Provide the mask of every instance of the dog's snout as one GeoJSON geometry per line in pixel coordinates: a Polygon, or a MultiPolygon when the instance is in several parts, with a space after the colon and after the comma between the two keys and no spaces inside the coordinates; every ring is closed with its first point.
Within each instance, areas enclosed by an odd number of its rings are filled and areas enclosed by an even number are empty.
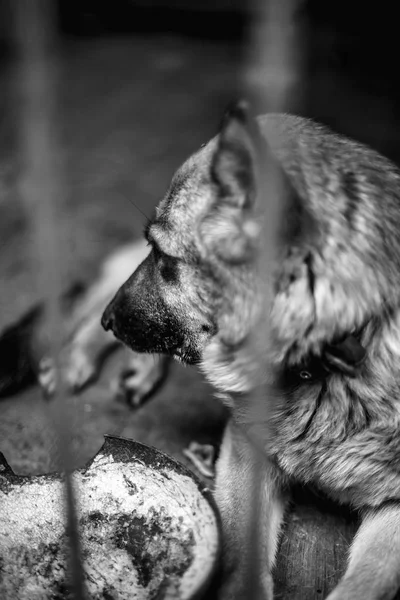
{"type": "Polygon", "coordinates": [[[114,329],[115,317],[115,312],[114,312],[112,304],[109,304],[106,308],[102,316],[101,323],[102,327],[107,331],[112,330],[114,329]]]}

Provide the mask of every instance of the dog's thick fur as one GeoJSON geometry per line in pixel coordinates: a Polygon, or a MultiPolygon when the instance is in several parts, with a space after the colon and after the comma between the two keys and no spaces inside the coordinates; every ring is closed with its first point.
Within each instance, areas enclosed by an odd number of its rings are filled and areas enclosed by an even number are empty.
{"type": "Polygon", "coordinates": [[[329,596],[329,600],[392,598],[400,585],[400,171],[381,155],[306,119],[285,115],[267,115],[254,120],[240,104],[225,118],[219,135],[189,158],[177,172],[146,233],[152,252],[119,290],[103,315],[103,325],[135,351],[165,353],[187,363],[199,363],[209,381],[227,398],[232,412],[217,466],[216,495],[223,522],[225,541],[223,598],[244,598],[245,540],[246,514],[252,490],[249,479],[251,456],[248,434],[255,421],[248,398],[255,386],[264,384],[267,394],[275,394],[263,415],[257,415],[257,427],[265,427],[262,504],[261,513],[265,522],[265,538],[260,550],[265,561],[264,586],[265,597],[272,597],[271,571],[288,489],[293,482],[317,486],[333,498],[359,509],[363,519],[351,551],[348,568],[338,587],[329,596]],[[262,287],[256,259],[261,244],[260,207],[264,201],[259,185],[263,164],[273,160],[283,183],[284,221],[278,231],[269,337],[265,339],[262,287]],[[258,360],[249,349],[249,335],[255,336],[258,360]],[[269,375],[268,381],[260,381],[259,361],[269,375]]]}

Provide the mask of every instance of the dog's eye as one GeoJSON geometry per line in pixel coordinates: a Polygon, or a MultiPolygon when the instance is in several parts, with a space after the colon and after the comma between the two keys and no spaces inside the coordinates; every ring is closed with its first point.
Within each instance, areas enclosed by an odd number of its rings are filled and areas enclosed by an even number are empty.
{"type": "Polygon", "coordinates": [[[178,270],[177,259],[170,257],[166,256],[162,256],[162,257],[159,263],[159,271],[161,276],[166,283],[177,283],[178,279],[178,270]]]}
{"type": "Polygon", "coordinates": [[[153,243],[153,254],[156,265],[159,273],[163,279],[167,283],[177,283],[178,279],[178,258],[170,256],[164,253],[157,245],[153,243]]]}

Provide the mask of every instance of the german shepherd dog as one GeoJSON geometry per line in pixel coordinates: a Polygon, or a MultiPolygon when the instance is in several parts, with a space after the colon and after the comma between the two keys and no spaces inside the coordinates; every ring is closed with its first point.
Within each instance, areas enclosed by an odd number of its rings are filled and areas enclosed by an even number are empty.
{"type": "Polygon", "coordinates": [[[259,547],[265,569],[262,579],[264,598],[272,598],[271,572],[288,490],[293,482],[316,486],[335,500],[359,509],[362,521],[352,545],[347,569],[339,585],[329,594],[329,600],[393,598],[400,583],[400,171],[381,155],[362,145],[335,134],[319,124],[294,116],[273,114],[255,119],[241,102],[228,111],[217,137],[202,147],[179,168],[145,233],[152,251],[118,291],[102,316],[103,327],[136,352],[164,353],[188,364],[197,363],[218,392],[225,397],[231,412],[217,465],[216,497],[222,519],[224,542],[222,598],[245,598],[246,532],[246,510],[251,504],[249,430],[252,418],[246,398],[255,386],[253,354],[248,351],[248,338],[257,328],[264,305],[255,257],[260,246],[259,206],[266,199],[259,196],[259,174],[264,160],[274,160],[285,189],[284,227],[280,227],[269,314],[269,337],[258,344],[258,358],[269,375],[264,389],[275,389],[276,409],[264,414],[265,433],[261,499],[266,536],[259,547]]]}

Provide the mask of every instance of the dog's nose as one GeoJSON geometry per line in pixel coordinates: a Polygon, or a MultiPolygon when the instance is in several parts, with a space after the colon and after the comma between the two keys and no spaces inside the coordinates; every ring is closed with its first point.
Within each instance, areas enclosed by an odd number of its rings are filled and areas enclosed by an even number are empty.
{"type": "Polygon", "coordinates": [[[109,304],[102,315],[101,324],[105,331],[113,330],[115,321],[115,314],[114,312],[111,304],[109,304]]]}

